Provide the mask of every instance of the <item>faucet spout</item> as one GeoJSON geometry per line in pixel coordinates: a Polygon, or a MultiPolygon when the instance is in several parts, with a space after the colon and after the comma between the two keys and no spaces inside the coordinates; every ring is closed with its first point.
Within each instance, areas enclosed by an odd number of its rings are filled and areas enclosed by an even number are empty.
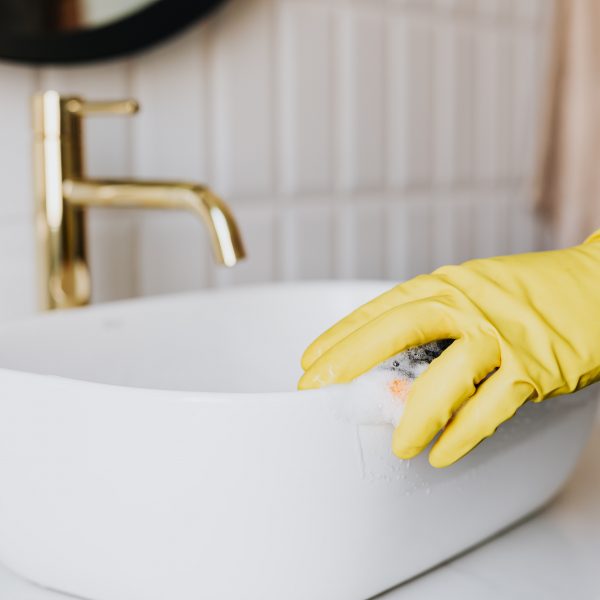
{"type": "Polygon", "coordinates": [[[62,183],[62,192],[64,199],[73,205],[81,208],[94,207],[161,209],[180,209],[187,210],[199,216],[206,225],[209,231],[215,260],[220,264],[231,267],[246,256],[238,225],[226,203],[205,186],[182,182],[98,180],[89,180],[64,179],[62,183]]]}
{"type": "Polygon", "coordinates": [[[89,304],[91,297],[91,279],[87,254],[86,231],[87,208],[95,207],[162,209],[183,209],[198,215],[208,228],[216,263],[230,267],[246,256],[241,236],[236,222],[226,203],[205,186],[184,182],[88,179],[86,175],[83,147],[84,120],[95,115],[130,115],[138,110],[138,103],[133,99],[91,102],[77,96],[61,96],[57,91],[47,91],[34,95],[33,106],[36,213],[36,229],[40,282],[40,306],[45,309],[69,308],[89,304]]]}

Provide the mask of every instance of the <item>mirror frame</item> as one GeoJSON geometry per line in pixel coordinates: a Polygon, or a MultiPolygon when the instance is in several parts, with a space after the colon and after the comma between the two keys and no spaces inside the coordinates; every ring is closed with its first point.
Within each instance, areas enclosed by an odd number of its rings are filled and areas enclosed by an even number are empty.
{"type": "Polygon", "coordinates": [[[62,33],[51,33],[44,35],[12,34],[8,32],[0,33],[0,59],[29,64],[67,64],[99,61],[126,55],[142,50],[178,32],[209,14],[226,0],[156,0],[147,6],[121,19],[96,28],[74,30],[62,33]]]}

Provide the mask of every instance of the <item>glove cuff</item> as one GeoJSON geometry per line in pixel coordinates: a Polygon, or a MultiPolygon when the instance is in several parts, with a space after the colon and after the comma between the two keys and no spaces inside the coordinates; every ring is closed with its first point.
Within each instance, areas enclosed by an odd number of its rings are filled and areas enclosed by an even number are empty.
{"type": "Polygon", "coordinates": [[[584,244],[600,240],[600,229],[598,229],[587,238],[585,239],[584,244]]]}

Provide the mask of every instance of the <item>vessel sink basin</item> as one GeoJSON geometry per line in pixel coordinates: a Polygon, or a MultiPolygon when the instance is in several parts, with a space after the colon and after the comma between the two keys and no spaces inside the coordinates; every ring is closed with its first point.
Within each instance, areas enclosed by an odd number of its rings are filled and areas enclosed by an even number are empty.
{"type": "Polygon", "coordinates": [[[125,302],[41,315],[0,328],[0,561],[19,574],[46,587],[94,600],[363,600],[437,565],[539,509],[557,493],[573,468],[594,419],[596,389],[526,407],[463,460],[446,470],[430,468],[425,454],[410,461],[397,460],[390,451],[392,426],[367,409],[340,385],[308,392],[296,392],[300,355],[308,342],[336,319],[391,285],[385,282],[325,282],[239,288],[125,302]]]}

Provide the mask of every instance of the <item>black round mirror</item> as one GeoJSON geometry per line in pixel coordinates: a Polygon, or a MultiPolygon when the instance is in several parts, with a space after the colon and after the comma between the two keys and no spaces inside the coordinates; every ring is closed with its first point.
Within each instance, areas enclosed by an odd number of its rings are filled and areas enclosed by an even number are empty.
{"type": "Polygon", "coordinates": [[[134,52],[159,41],[205,16],[225,0],[0,0],[0,58],[29,63],[69,63],[100,60],[134,52]]]}

